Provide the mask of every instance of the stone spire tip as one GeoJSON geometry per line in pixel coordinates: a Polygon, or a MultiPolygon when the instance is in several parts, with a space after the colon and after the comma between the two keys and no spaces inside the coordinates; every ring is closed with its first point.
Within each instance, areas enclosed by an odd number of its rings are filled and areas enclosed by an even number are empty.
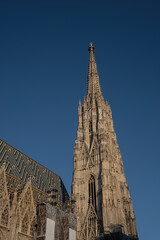
{"type": "Polygon", "coordinates": [[[89,53],[92,49],[94,52],[94,47],[92,42],[90,42],[89,51],[89,53]]]}

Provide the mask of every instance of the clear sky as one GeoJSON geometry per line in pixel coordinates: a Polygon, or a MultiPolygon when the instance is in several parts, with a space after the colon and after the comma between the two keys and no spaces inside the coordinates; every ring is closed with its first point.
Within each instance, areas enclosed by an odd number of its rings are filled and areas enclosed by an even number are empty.
{"type": "Polygon", "coordinates": [[[140,240],[159,240],[160,217],[160,156],[159,152],[160,146],[160,43],[160,1],[138,1],[134,0],[118,1],[111,0],[101,1],[64,1],[32,0],[14,1],[0,0],[0,138],[61,176],[64,183],[69,193],[72,179],[73,163],[73,149],[76,136],[77,122],[78,101],[86,95],[88,63],[88,50],[89,42],[92,41],[95,47],[95,54],[103,96],[110,103],[113,115],[114,124],[124,164],[124,169],[129,187],[135,213],[138,232],[140,240]]]}

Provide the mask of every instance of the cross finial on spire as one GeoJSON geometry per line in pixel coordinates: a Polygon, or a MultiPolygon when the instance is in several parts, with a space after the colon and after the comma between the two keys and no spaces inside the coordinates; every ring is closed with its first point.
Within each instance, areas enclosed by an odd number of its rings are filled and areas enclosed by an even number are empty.
{"type": "Polygon", "coordinates": [[[90,53],[90,51],[94,51],[94,47],[92,42],[90,42],[89,51],[90,53]]]}

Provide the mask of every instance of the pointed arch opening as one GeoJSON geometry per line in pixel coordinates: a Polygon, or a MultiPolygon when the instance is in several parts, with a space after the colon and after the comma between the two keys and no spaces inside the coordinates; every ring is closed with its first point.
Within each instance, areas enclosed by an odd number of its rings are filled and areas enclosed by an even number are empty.
{"type": "Polygon", "coordinates": [[[92,204],[96,212],[96,192],[95,179],[93,175],[91,175],[89,179],[88,187],[89,191],[89,205],[92,204]]]}
{"type": "Polygon", "coordinates": [[[91,147],[93,139],[93,132],[92,121],[90,121],[89,124],[89,133],[90,147],[91,147]]]}
{"type": "Polygon", "coordinates": [[[96,236],[98,236],[98,226],[97,215],[92,204],[90,204],[88,208],[88,210],[85,221],[82,227],[81,234],[81,238],[79,239],[88,240],[95,240],[96,236]]]}

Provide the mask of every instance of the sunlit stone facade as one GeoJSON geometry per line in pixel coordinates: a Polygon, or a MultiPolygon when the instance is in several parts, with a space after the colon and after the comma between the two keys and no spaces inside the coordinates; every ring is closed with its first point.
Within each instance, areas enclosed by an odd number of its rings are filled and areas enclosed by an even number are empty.
{"type": "Polygon", "coordinates": [[[74,168],[72,186],[72,197],[75,201],[75,210],[77,218],[77,236],[78,240],[90,240],[96,237],[111,233],[119,230],[127,236],[137,239],[137,235],[135,217],[132,206],[132,201],[129,194],[128,186],[123,169],[123,163],[113,124],[111,108],[107,101],[105,102],[101,92],[98,73],[94,55],[94,48],[91,42],[89,49],[89,59],[88,82],[87,96],[84,99],[84,103],[79,102],[78,113],[78,123],[77,136],[74,149],[74,168]]]}
{"type": "Polygon", "coordinates": [[[76,219],[72,212],[69,196],[61,179],[59,176],[22,153],[8,144],[1,140],[0,141],[0,240],[72,240],[76,240],[76,219]]]}

